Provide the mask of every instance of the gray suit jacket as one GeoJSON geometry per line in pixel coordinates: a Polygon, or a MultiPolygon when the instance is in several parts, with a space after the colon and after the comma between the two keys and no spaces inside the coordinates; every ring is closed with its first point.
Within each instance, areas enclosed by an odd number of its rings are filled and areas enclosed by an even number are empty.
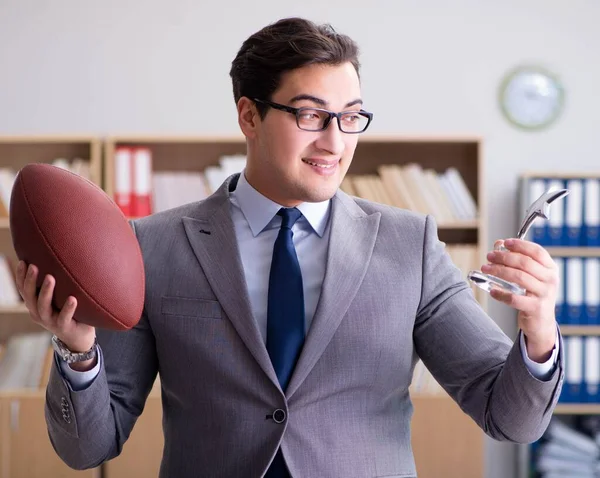
{"type": "Polygon", "coordinates": [[[497,439],[529,442],[539,438],[547,426],[563,380],[563,357],[550,381],[540,382],[527,371],[517,341],[513,344],[481,309],[467,284],[446,253],[431,218],[336,193],[332,201],[331,231],[326,270],[320,301],[286,394],[282,392],[252,313],[230,213],[229,191],[234,189],[238,176],[231,176],[215,194],[205,200],[135,221],[134,228],[143,252],[147,282],[145,309],[139,324],[128,332],[97,331],[105,367],[87,389],[74,392],[55,366],[47,390],[46,419],[52,443],[63,460],[73,468],[93,467],[119,454],[140,413],[158,371],[161,377],[165,444],[160,476],[169,478],[206,477],[261,477],[280,446],[293,477],[415,477],[416,473],[411,447],[410,424],[412,408],[408,390],[415,363],[420,357],[440,383],[487,434],[497,439]],[[285,420],[277,424],[271,415],[278,409],[285,411],[285,420]]]}

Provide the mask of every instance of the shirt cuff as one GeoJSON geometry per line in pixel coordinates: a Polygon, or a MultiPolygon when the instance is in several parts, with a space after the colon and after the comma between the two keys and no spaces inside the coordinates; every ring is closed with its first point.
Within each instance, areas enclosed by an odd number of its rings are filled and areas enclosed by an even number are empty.
{"type": "Polygon", "coordinates": [[[90,386],[99,373],[102,360],[102,354],[99,345],[97,348],[97,355],[98,359],[96,365],[88,371],[81,372],[74,370],[63,360],[55,353],[55,359],[63,376],[69,383],[74,391],[81,391],[90,386]]]}
{"type": "Polygon", "coordinates": [[[525,337],[522,331],[520,333],[520,343],[522,355],[525,363],[528,369],[533,376],[539,380],[546,381],[550,379],[556,369],[557,359],[559,351],[559,340],[558,329],[557,327],[555,343],[551,356],[545,363],[538,363],[531,360],[528,356],[525,341],[525,337]]]}

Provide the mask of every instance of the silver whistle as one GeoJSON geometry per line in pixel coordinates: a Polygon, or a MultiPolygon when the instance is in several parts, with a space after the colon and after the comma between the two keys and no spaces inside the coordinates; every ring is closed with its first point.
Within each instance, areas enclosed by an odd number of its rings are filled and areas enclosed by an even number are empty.
{"type": "MultiPolygon", "coordinates": [[[[549,207],[552,202],[565,196],[569,193],[568,189],[548,190],[534,201],[527,210],[516,237],[524,240],[530,228],[537,218],[549,219],[549,207]]],[[[467,278],[478,287],[488,292],[495,288],[499,288],[505,291],[518,295],[526,295],[526,290],[518,285],[489,274],[486,274],[480,271],[471,271],[467,274],[467,278]]],[[[504,246],[500,246],[497,250],[507,250],[504,246]]]]}

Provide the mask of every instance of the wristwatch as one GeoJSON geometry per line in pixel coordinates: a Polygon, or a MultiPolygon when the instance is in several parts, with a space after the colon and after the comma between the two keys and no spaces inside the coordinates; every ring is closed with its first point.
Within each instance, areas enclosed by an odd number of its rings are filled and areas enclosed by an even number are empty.
{"type": "Polygon", "coordinates": [[[88,360],[93,359],[97,356],[97,338],[94,339],[94,343],[91,348],[87,351],[78,353],[72,352],[56,335],[52,335],[52,344],[53,348],[57,353],[59,357],[67,363],[73,363],[80,362],[88,360]]]}

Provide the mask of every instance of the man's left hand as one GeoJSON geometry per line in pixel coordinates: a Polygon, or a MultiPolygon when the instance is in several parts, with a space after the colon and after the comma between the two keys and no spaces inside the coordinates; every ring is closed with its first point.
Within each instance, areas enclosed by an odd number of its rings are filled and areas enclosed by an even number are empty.
{"type": "Polygon", "coordinates": [[[490,264],[482,266],[482,271],[519,285],[526,290],[526,295],[522,296],[503,291],[499,289],[493,289],[490,294],[494,298],[518,310],[518,325],[524,334],[529,358],[535,362],[542,363],[548,360],[555,345],[556,333],[555,305],[559,283],[558,268],[548,252],[540,245],[529,241],[517,239],[508,239],[504,241],[497,241],[494,246],[494,251],[488,253],[487,258],[490,264]],[[507,251],[497,249],[503,244],[507,251]]]}

